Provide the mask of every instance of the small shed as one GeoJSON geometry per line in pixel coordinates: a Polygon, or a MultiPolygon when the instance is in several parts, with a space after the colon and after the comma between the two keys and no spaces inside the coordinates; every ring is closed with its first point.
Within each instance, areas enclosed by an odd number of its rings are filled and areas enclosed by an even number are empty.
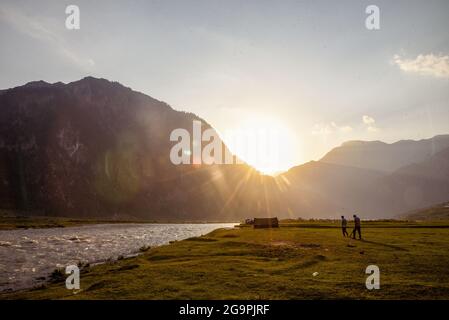
{"type": "Polygon", "coordinates": [[[278,228],[279,226],[278,218],[276,217],[272,218],[254,218],[254,228],[278,228]]]}

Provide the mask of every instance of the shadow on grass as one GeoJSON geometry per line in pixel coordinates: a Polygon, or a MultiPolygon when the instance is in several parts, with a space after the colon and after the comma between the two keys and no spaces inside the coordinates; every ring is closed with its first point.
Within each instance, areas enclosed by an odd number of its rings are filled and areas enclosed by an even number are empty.
{"type": "Polygon", "coordinates": [[[371,244],[382,246],[392,249],[394,249],[400,251],[408,251],[408,250],[399,246],[393,245],[388,244],[379,242],[372,241],[361,239],[363,240],[358,240],[360,241],[371,244]]]}

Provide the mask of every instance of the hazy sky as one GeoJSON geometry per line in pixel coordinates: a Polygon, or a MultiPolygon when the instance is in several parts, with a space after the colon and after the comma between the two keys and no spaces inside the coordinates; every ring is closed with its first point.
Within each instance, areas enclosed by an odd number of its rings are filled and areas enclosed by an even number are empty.
{"type": "Polygon", "coordinates": [[[449,1],[242,1],[214,0],[196,1],[16,1],[0,0],[0,88],[9,88],[35,80],[71,82],[90,75],[116,81],[170,104],[176,109],[194,112],[205,119],[221,132],[257,117],[262,125],[269,119],[292,132],[292,155],[284,167],[320,158],[331,148],[347,140],[379,140],[390,142],[402,139],[419,139],[449,132],[449,1]],[[70,4],[78,4],[81,14],[81,30],[65,29],[65,7],[70,4]],[[380,30],[370,31],[365,26],[365,8],[372,3],[380,8],[380,30]]]}

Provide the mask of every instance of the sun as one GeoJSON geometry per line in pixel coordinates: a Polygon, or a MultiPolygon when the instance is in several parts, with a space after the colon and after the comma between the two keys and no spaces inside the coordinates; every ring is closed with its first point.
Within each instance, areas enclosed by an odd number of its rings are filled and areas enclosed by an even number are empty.
{"type": "Polygon", "coordinates": [[[276,117],[252,114],[247,116],[240,120],[231,128],[225,131],[223,138],[231,151],[244,161],[264,174],[273,175],[287,170],[295,164],[295,155],[298,150],[295,136],[292,130],[284,123],[276,117]]]}

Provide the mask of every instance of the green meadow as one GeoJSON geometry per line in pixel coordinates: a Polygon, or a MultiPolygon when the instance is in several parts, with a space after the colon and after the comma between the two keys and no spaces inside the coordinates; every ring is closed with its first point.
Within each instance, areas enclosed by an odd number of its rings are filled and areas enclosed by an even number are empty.
{"type": "Polygon", "coordinates": [[[47,284],[31,290],[0,294],[0,299],[449,299],[449,222],[405,222],[387,221],[365,222],[362,226],[363,241],[344,238],[337,222],[294,222],[282,223],[279,229],[255,229],[245,226],[229,230],[219,229],[201,237],[192,238],[147,250],[139,256],[94,266],[86,266],[81,269],[81,290],[71,291],[65,288],[64,276],[56,276],[47,284]],[[380,290],[368,290],[364,284],[368,276],[365,272],[367,266],[375,264],[380,268],[380,290]]]}

